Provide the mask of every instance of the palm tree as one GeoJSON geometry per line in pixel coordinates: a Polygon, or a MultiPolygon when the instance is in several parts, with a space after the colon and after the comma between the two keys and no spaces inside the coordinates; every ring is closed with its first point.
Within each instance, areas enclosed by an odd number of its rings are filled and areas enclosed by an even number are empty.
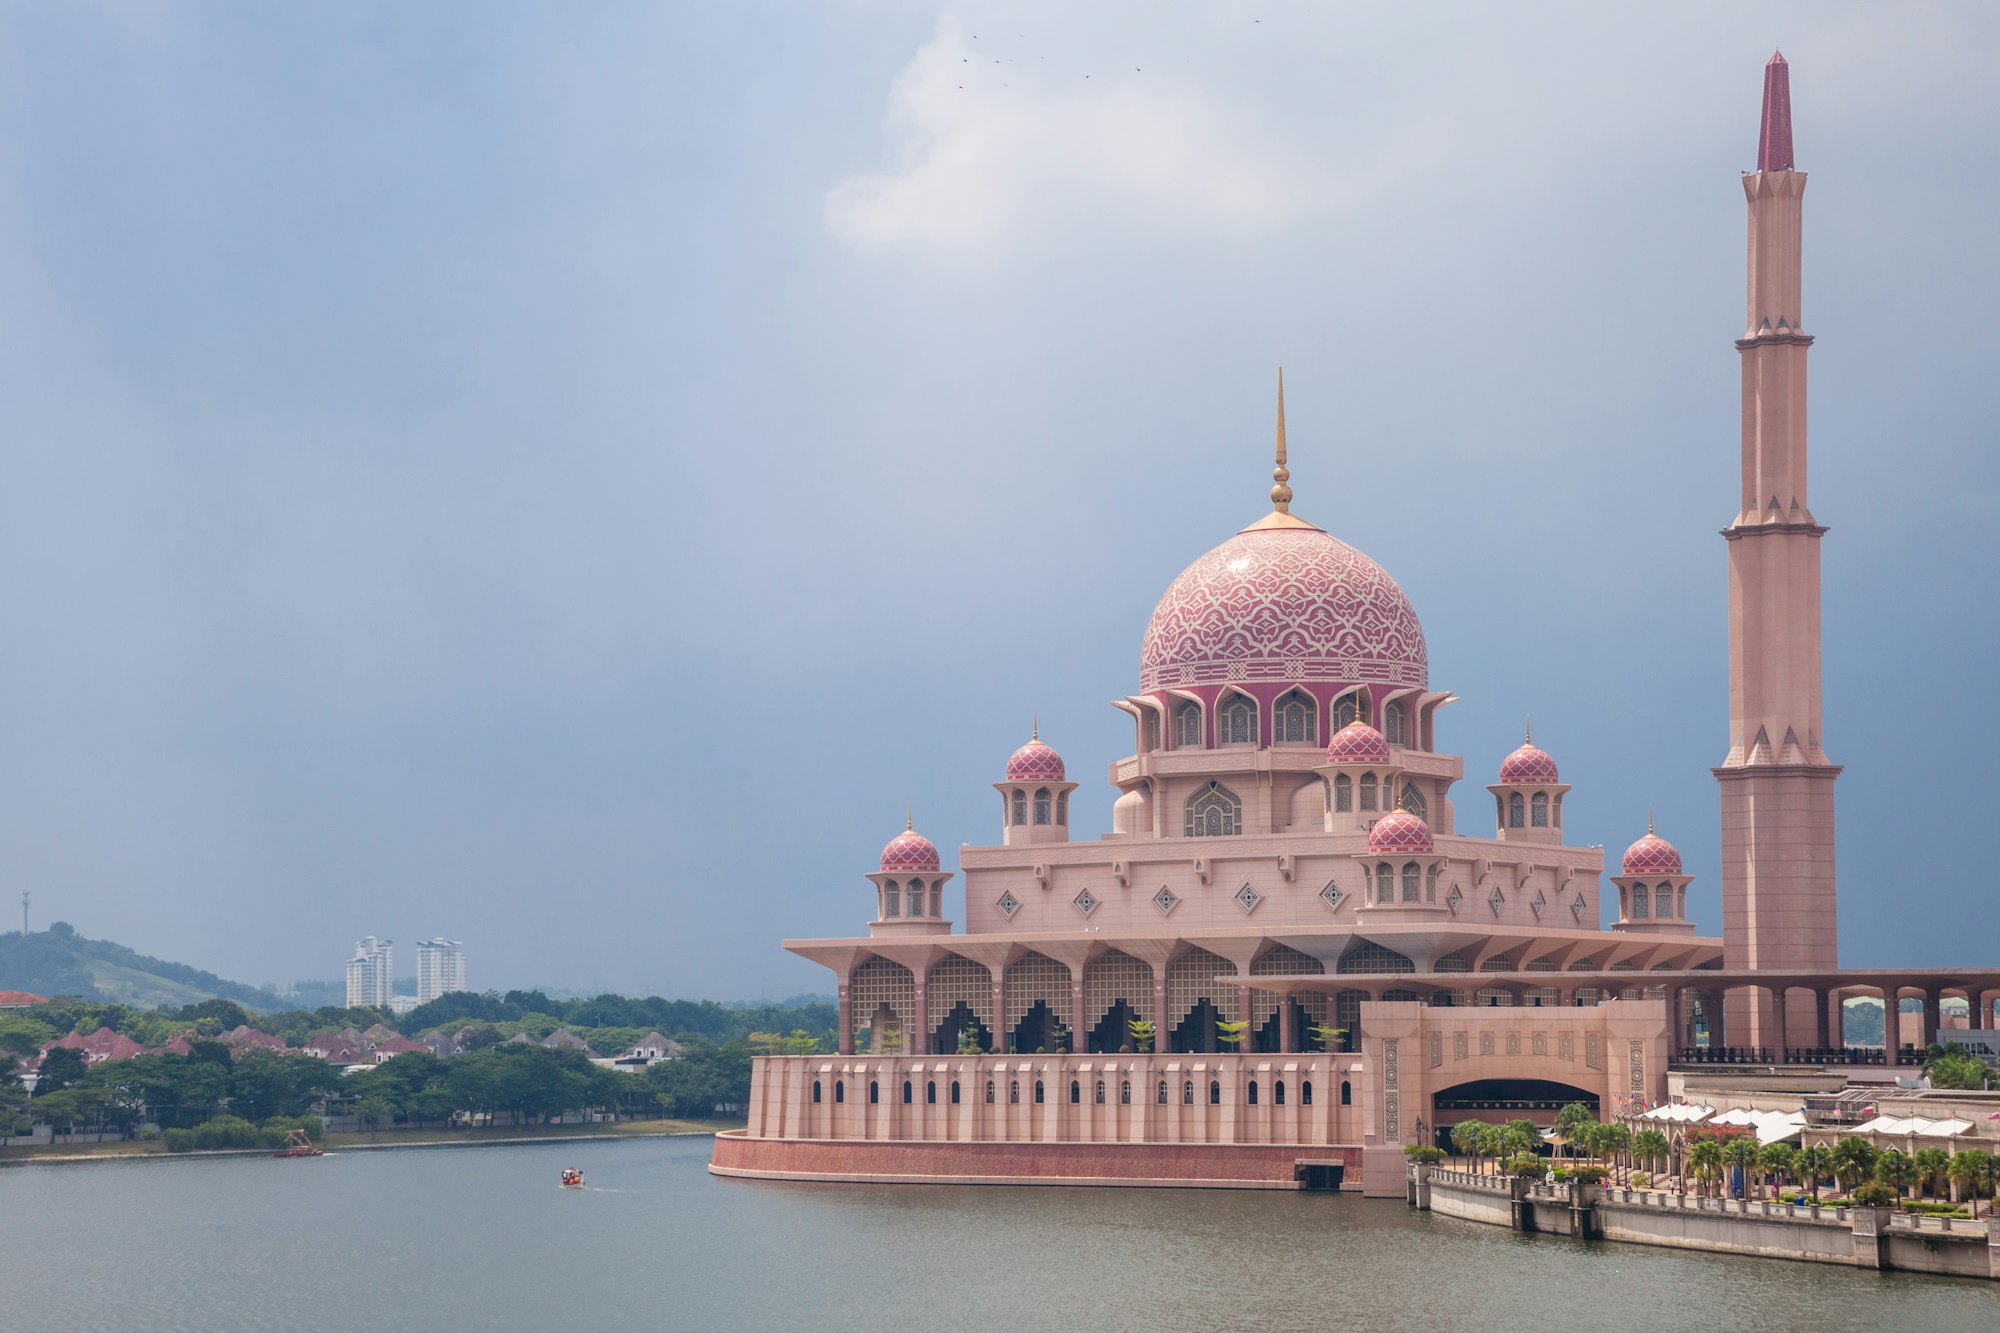
{"type": "Polygon", "coordinates": [[[1763,1146],[1759,1152],[1759,1166],[1768,1178],[1775,1175],[1791,1178],[1797,1168],[1797,1151],[1788,1143],[1780,1141],[1763,1146]]]}
{"type": "Polygon", "coordinates": [[[1480,1149],[1481,1125],[1478,1121],[1464,1120],[1453,1126],[1451,1137],[1454,1148],[1462,1155],[1471,1156],[1476,1160],[1480,1149]]]}
{"type": "Polygon", "coordinates": [[[1823,1145],[1810,1145],[1802,1148],[1796,1155],[1795,1168],[1799,1174],[1800,1184],[1809,1184],[1813,1205],[1818,1206],[1821,1183],[1831,1167],[1831,1151],[1823,1145]]]}
{"type": "Polygon", "coordinates": [[[1649,1172],[1657,1172],[1659,1163],[1665,1160],[1670,1150],[1669,1141],[1660,1130],[1649,1127],[1640,1130],[1631,1136],[1631,1150],[1635,1156],[1646,1163],[1649,1172]]]}
{"type": "Polygon", "coordinates": [[[1746,1197],[1755,1197],[1757,1192],[1753,1183],[1753,1174],[1759,1164],[1760,1152],[1754,1136],[1746,1134],[1737,1137],[1728,1143],[1726,1153],[1729,1163],[1743,1172],[1746,1197]]]}
{"type": "Polygon", "coordinates": [[[1915,1171],[1915,1176],[1920,1192],[1934,1198],[1943,1190],[1950,1166],[1950,1156],[1944,1149],[1937,1147],[1926,1147],[1914,1153],[1911,1160],[1915,1171]]]}
{"type": "Polygon", "coordinates": [[[1601,1157],[1622,1159],[1628,1180],[1630,1167],[1629,1154],[1634,1140],[1628,1126],[1616,1123],[1607,1123],[1599,1126],[1594,1136],[1593,1151],[1601,1157]]]}
{"type": "Polygon", "coordinates": [[[1505,1128],[1499,1125],[1481,1124],[1479,1136],[1479,1150],[1482,1156],[1490,1156],[1497,1160],[1507,1156],[1507,1142],[1505,1128]]]}
{"type": "Polygon", "coordinates": [[[1714,1139],[1705,1138],[1693,1145],[1688,1156],[1688,1163],[1694,1178],[1706,1184],[1713,1182],[1719,1183],[1725,1158],[1722,1145],[1714,1139]]]}
{"type": "Polygon", "coordinates": [[[1995,1159],[1985,1150],[1967,1147],[1952,1155],[1948,1169],[1954,1201],[1963,1198],[1971,1202],[1971,1211],[1977,1216],[1977,1200],[1991,1179],[1995,1159]]]}
{"type": "Polygon", "coordinates": [[[1874,1175],[1877,1180],[1896,1189],[1900,1196],[1918,1176],[1912,1157],[1900,1150],[1892,1148],[1881,1152],[1876,1160],[1874,1175]]]}
{"type": "Polygon", "coordinates": [[[1572,1151],[1577,1146],[1587,1143],[1586,1136],[1590,1128],[1598,1124],[1596,1118],[1587,1106],[1579,1102],[1573,1102],[1561,1108],[1556,1117],[1554,1127],[1556,1134],[1566,1141],[1572,1151]]]}
{"type": "Polygon", "coordinates": [[[1828,1163],[1838,1184],[1845,1189],[1850,1189],[1869,1178],[1873,1174],[1878,1154],[1873,1145],[1858,1136],[1848,1136],[1834,1146],[1828,1163]]]}

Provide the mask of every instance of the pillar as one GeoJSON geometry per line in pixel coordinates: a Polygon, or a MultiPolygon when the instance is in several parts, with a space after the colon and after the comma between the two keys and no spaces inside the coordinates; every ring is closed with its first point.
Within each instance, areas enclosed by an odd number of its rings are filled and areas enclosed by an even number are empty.
{"type": "Polygon", "coordinates": [[[1004,968],[994,967],[989,972],[991,984],[992,1045],[994,1053],[1007,1053],[1009,1045],[1009,1034],[1006,1023],[1004,968]]]}
{"type": "Polygon", "coordinates": [[[1816,1018],[1814,1044],[1823,1051],[1834,1044],[1829,1038],[1829,1005],[1831,997],[1828,990],[1822,987],[1812,989],[1816,1018]]]}
{"type": "Polygon", "coordinates": [[[1066,1021],[1070,1032],[1070,1045],[1072,1054],[1083,1052],[1087,1046],[1087,1034],[1084,1030],[1083,1021],[1084,990],[1081,968],[1073,968],[1071,974],[1071,996],[1070,1013],[1066,1021]]]}
{"type": "Polygon", "coordinates": [[[852,1022],[852,1008],[850,990],[850,976],[842,975],[837,986],[838,1037],[837,1046],[838,1054],[850,1056],[854,1054],[854,1026],[852,1022]]]}
{"type": "Polygon", "coordinates": [[[1924,990],[1923,1005],[1921,1046],[1927,1048],[1936,1042],[1940,1023],[1940,1003],[1942,996],[1942,991],[1936,987],[1924,990]]]}
{"type": "Polygon", "coordinates": [[[906,1032],[903,1045],[905,1054],[930,1054],[932,1042],[929,1026],[926,992],[926,972],[917,972],[912,968],[914,976],[913,1010],[911,1026],[918,1030],[915,1034],[906,1032]]]}
{"type": "Polygon", "coordinates": [[[1153,1001],[1155,1036],[1153,1046],[1155,1053],[1166,1050],[1169,1036],[1167,1013],[1166,965],[1160,964],[1153,967],[1153,1001]]]}
{"type": "Polygon", "coordinates": [[[1284,990],[1279,997],[1279,1022],[1280,1054],[1297,1054],[1302,1046],[1292,992],[1284,990]]]}
{"type": "Polygon", "coordinates": [[[1787,988],[1781,984],[1767,987],[1770,997],[1771,1029],[1764,1035],[1769,1039],[1768,1044],[1772,1059],[1779,1063],[1784,1063],[1787,1032],[1786,1015],[1786,1004],[1787,988]]]}

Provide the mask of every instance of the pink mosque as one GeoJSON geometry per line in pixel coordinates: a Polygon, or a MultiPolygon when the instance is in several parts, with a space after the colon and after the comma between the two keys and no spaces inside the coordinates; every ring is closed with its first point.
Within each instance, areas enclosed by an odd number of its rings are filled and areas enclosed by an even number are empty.
{"type": "Polygon", "coordinates": [[[954,931],[938,847],[908,827],[882,849],[866,933],[784,946],[831,969],[838,983],[839,1053],[758,1059],[747,1128],[718,1136],[711,1170],[742,1177],[858,1181],[1160,1184],[1265,1188],[1340,1187],[1402,1197],[1405,1144],[1440,1141],[1460,1119],[1548,1118],[1576,1099],[1609,1113],[1665,1097],[1670,1066],[1693,1063],[1891,1070],[1900,1052],[1846,1047],[1839,1007],[1846,996],[1921,997],[1924,1015],[1906,1040],[1929,1041],[1945,994],[1965,996],[1974,1027],[1991,1026],[2000,971],[1840,970],[1836,955],[1833,782],[1820,708],[1819,525],[1807,503],[1806,334],[1801,319],[1801,203],[1807,176],[1793,167],[1787,65],[1776,55],[1767,66],[1757,170],[1742,177],[1748,205],[1748,314],[1743,335],[1741,504],[1729,523],[1730,689],[1726,756],[1713,773],[1721,788],[1723,934],[1702,935],[1687,915],[1688,875],[1673,844],[1648,827],[1606,877],[1602,850],[1566,843],[1561,769],[1530,737],[1498,763],[1463,828],[1453,798],[1466,761],[1438,747],[1450,691],[1433,687],[1420,619],[1393,577],[1369,557],[1292,511],[1281,379],[1270,511],[1189,564],[1169,585],[1146,624],[1136,691],[1115,702],[1132,721],[1134,753],[1111,764],[1114,828],[1093,841],[1073,840],[1066,762],[1036,734],[1007,760],[998,791],[999,842],[963,848],[964,925],[954,931]]]}

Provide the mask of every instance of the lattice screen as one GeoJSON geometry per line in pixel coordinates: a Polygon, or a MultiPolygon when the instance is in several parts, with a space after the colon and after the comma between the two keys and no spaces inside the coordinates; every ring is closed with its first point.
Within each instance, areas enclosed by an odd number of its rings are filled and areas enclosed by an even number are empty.
{"type": "Polygon", "coordinates": [[[946,1015],[961,1001],[967,1004],[974,1016],[990,1030],[992,1026],[990,972],[985,966],[962,956],[952,955],[938,962],[928,972],[926,982],[926,1034],[934,1033],[946,1015]]]}
{"type": "MultiPolygon", "coordinates": [[[[855,1025],[868,1024],[874,1029],[876,1016],[883,1005],[888,1005],[906,1039],[914,1040],[916,1020],[914,1001],[914,978],[910,970],[902,965],[880,957],[871,957],[855,969],[850,982],[851,1011],[855,1025]]],[[[871,1040],[879,1046],[881,1033],[877,1030],[871,1032],[871,1040]]]]}
{"type": "Polygon", "coordinates": [[[1240,1018],[1236,985],[1217,985],[1214,980],[1218,975],[1235,974],[1236,968],[1222,957],[1204,949],[1194,948],[1167,964],[1166,970],[1167,1012],[1159,1024],[1162,1030],[1170,1031],[1181,1023],[1202,998],[1210,999],[1224,1020],[1234,1021],[1240,1018]]]}
{"type": "Polygon", "coordinates": [[[1020,1024],[1037,1001],[1045,1002],[1052,1013],[1067,1021],[1071,998],[1069,969],[1062,963],[1036,952],[1028,952],[1007,967],[1004,974],[1005,1029],[1009,1034],[1020,1024]]]}
{"type": "Polygon", "coordinates": [[[1084,970],[1084,997],[1085,1017],[1076,1026],[1079,1035],[1095,1027],[1118,1000],[1123,999],[1135,1013],[1143,1017],[1152,1007],[1152,969],[1140,959],[1116,950],[1111,950],[1088,963],[1084,970]]]}
{"type": "Polygon", "coordinates": [[[1411,973],[1417,971],[1414,962],[1405,955],[1368,940],[1358,940],[1355,947],[1339,960],[1337,970],[1338,974],[1378,974],[1411,973]]]}

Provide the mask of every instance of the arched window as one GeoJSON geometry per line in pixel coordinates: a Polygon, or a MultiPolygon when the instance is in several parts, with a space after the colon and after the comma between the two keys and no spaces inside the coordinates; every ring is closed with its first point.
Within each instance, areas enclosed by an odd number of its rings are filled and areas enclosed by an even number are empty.
{"type": "Polygon", "coordinates": [[[1241,803],[1234,793],[1211,780],[1188,798],[1185,808],[1184,829],[1186,837],[1234,836],[1241,832],[1241,803]]]}
{"type": "Polygon", "coordinates": [[[1302,1080],[1300,1094],[1301,1105],[1309,1106],[1313,1104],[1313,1088],[1310,1080],[1302,1080]]]}
{"type": "Polygon", "coordinates": [[[1362,776],[1359,786],[1359,807],[1361,811],[1372,812],[1378,808],[1377,789],[1377,780],[1374,774],[1369,773],[1362,776]]]}
{"type": "Polygon", "coordinates": [[[985,1085],[985,1102],[988,1104],[994,1104],[996,1100],[996,1090],[995,1081],[988,1079],[985,1085]]]}
{"type": "Polygon", "coordinates": [[[1156,1104],[1161,1105],[1166,1105],[1168,1098],[1168,1083],[1164,1080],[1160,1080],[1157,1085],[1156,1104]]]}
{"type": "Polygon", "coordinates": [[[1377,864],[1376,873],[1376,900],[1378,904],[1391,903],[1395,897],[1395,879],[1393,869],[1387,862],[1377,864]]]}
{"type": "Polygon", "coordinates": [[[1282,1079],[1274,1081],[1273,1096],[1273,1104],[1279,1106],[1285,1105],[1286,1088],[1282,1079]]]}
{"type": "Polygon", "coordinates": [[[932,885],[930,898],[931,910],[930,915],[937,918],[942,918],[942,883],[932,885]]]}
{"type": "Polygon", "coordinates": [[[1221,1101],[1220,1088],[1219,1081],[1212,1080],[1209,1089],[1209,1105],[1219,1105],[1221,1101]]]}
{"type": "Polygon", "coordinates": [[[1080,1104],[1081,1098],[1081,1091],[1080,1082],[1076,1080],[1072,1080],[1070,1086],[1070,1100],[1071,1104],[1080,1104]]]}
{"type": "Polygon", "coordinates": [[[1434,865],[1427,869],[1425,884],[1425,903],[1436,903],[1436,892],[1435,887],[1438,874],[1438,867],[1434,865]]]}
{"type": "Polygon", "coordinates": [[[1220,710],[1218,731],[1220,742],[1224,744],[1254,744],[1256,740],[1256,707],[1251,698],[1238,694],[1229,697],[1220,710]]]}
{"type": "Polygon", "coordinates": [[[950,1082],[950,1103],[954,1105],[960,1104],[961,1098],[960,1094],[961,1092],[960,1083],[957,1079],[950,1082]]]}
{"type": "Polygon", "coordinates": [[[901,891],[897,882],[893,880],[885,881],[883,889],[884,918],[895,918],[901,916],[901,891]]]}
{"type": "Polygon", "coordinates": [[[1346,773],[1335,776],[1333,788],[1334,811],[1339,812],[1351,812],[1354,808],[1354,796],[1352,779],[1346,773]]]}
{"type": "Polygon", "coordinates": [[[1348,694],[1336,701],[1334,707],[1334,726],[1335,732],[1363,717],[1359,704],[1359,694],[1348,694]]]}
{"type": "Polygon", "coordinates": [[[1539,792],[1532,797],[1532,814],[1531,821],[1533,827],[1544,828],[1549,827],[1549,801],[1547,793],[1539,792]]]}
{"type": "Polygon", "coordinates": [[[917,917],[924,915],[925,889],[923,882],[918,879],[909,880],[907,915],[917,917]]]}
{"type": "Polygon", "coordinates": [[[819,1104],[822,1100],[822,1086],[820,1080],[814,1080],[812,1087],[812,1103],[819,1104]]]}
{"type": "Polygon", "coordinates": [[[1067,826],[1067,803],[1068,793],[1064,791],[1057,794],[1056,801],[1056,823],[1060,826],[1067,826]]]}
{"type": "Polygon", "coordinates": [[[1191,1080],[1184,1081],[1183,1096],[1183,1105],[1190,1105],[1194,1104],[1194,1086],[1191,1080]]]}
{"type": "Polygon", "coordinates": [[[1010,1104],[1018,1104],[1020,1100],[1020,1084],[1018,1080],[1010,1080],[1010,1095],[1009,1100],[1010,1104]]]}
{"type": "Polygon", "coordinates": [[[1199,705],[1192,701],[1182,701],[1175,707],[1173,732],[1175,748],[1201,748],[1203,743],[1201,710],[1199,705]]]}
{"type": "Polygon", "coordinates": [[[835,1085],[834,1096],[834,1100],[836,1104],[840,1104],[844,1103],[844,1081],[837,1081],[835,1085]]]}
{"type": "Polygon", "coordinates": [[[1100,1079],[1095,1081],[1095,1104],[1102,1105],[1105,1103],[1105,1085],[1104,1080],[1100,1079]]]}
{"type": "Polygon", "coordinates": [[[1034,1085],[1033,1098],[1035,1104],[1039,1105],[1044,1103],[1044,1085],[1041,1080],[1037,1080],[1034,1085]]]}
{"type": "Polygon", "coordinates": [[[1024,826],[1028,823],[1026,800],[1026,795],[1024,791],[1017,789],[1012,792],[1011,800],[1012,804],[1012,813],[1011,822],[1017,826],[1024,826]]]}
{"type": "Polygon", "coordinates": [[[913,1101],[913,1085],[911,1081],[906,1079],[902,1085],[902,1100],[904,1104],[911,1104],[913,1101]]]}
{"type": "Polygon", "coordinates": [[[1317,744],[1316,707],[1312,699],[1301,691],[1293,690],[1280,698],[1274,708],[1274,740],[1279,743],[1317,744]]]}
{"type": "Polygon", "coordinates": [[[1632,918],[1637,919],[1648,918],[1649,898],[1645,885],[1638,885],[1631,894],[1632,918]]]}
{"type": "Polygon", "coordinates": [[[1403,784],[1399,799],[1402,809],[1421,818],[1427,818],[1427,803],[1421,791],[1414,783],[1407,782],[1403,784]]]}
{"type": "Polygon", "coordinates": [[[1351,1093],[1351,1084],[1347,1081],[1343,1080],[1340,1087],[1340,1105],[1351,1105],[1352,1098],[1351,1093]]]}
{"type": "Polygon", "coordinates": [[[1673,895],[1672,886],[1668,884],[1661,884],[1656,891],[1656,898],[1655,915],[1659,918],[1671,918],[1673,914],[1673,895]]]}
{"type": "Polygon", "coordinates": [[[1131,1085],[1129,1080],[1121,1081],[1121,1092],[1120,1105],[1131,1105],[1131,1085]]]}
{"type": "Polygon", "coordinates": [[[1039,825],[1048,825],[1051,821],[1051,807],[1050,792],[1045,788],[1037,790],[1034,797],[1034,824],[1039,825]]]}
{"type": "Polygon", "coordinates": [[[1508,796],[1508,826],[1512,828],[1524,828],[1524,802],[1521,793],[1515,792],[1508,796]]]}
{"type": "Polygon", "coordinates": [[[1247,1097],[1247,1104],[1254,1106],[1259,1104],[1259,1094],[1257,1081],[1253,1079],[1248,1082],[1247,1097]]]}
{"type": "Polygon", "coordinates": [[[1417,862],[1412,861],[1406,863],[1402,871],[1402,902],[1415,903],[1420,900],[1420,868],[1417,862]]]}
{"type": "Polygon", "coordinates": [[[876,1080],[871,1080],[869,1084],[869,1104],[879,1104],[879,1085],[876,1080]]]}
{"type": "Polygon", "coordinates": [[[1383,709],[1384,726],[1383,731],[1384,737],[1388,744],[1399,746],[1406,744],[1405,738],[1406,716],[1404,704],[1397,702],[1392,702],[1383,709]]]}

